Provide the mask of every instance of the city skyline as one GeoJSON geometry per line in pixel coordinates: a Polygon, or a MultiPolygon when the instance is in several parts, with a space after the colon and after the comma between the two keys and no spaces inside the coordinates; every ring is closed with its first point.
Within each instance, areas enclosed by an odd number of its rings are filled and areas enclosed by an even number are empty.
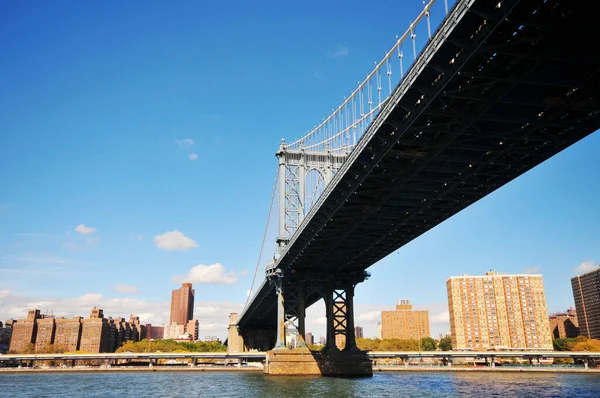
{"type": "MultiPolygon", "coordinates": [[[[20,317],[31,308],[53,311],[60,316],[71,317],[96,306],[110,313],[137,313],[144,323],[168,324],[170,292],[186,280],[197,286],[195,311],[200,322],[200,335],[226,335],[228,312],[241,312],[254,273],[276,167],[275,155],[280,139],[300,137],[352,91],[398,34],[406,29],[409,19],[398,21],[397,15],[415,16],[422,7],[420,1],[394,5],[386,15],[354,5],[324,7],[320,16],[292,5],[278,5],[267,13],[244,4],[239,17],[216,5],[180,4],[166,11],[165,4],[147,8],[140,16],[136,6],[102,7],[92,4],[72,4],[68,13],[59,6],[40,4],[32,10],[15,3],[0,18],[6,61],[0,65],[0,72],[11,77],[0,94],[0,184],[0,320],[20,317]],[[362,30],[348,33],[345,26],[360,15],[362,30]],[[205,61],[230,57],[245,61],[217,63],[205,61]],[[307,32],[306,20],[318,28],[307,32]],[[227,15],[223,20],[205,15],[227,15]],[[318,24],[321,16],[331,23],[318,24]]],[[[600,137],[596,132],[370,267],[371,278],[356,287],[356,318],[367,336],[375,337],[379,311],[393,309],[390,300],[411,296],[416,308],[429,310],[432,336],[449,331],[444,281],[451,275],[480,274],[491,268],[504,273],[534,272],[544,274],[549,313],[574,305],[569,278],[598,265],[600,259],[597,199],[600,193],[595,173],[600,137]]],[[[308,310],[307,330],[324,335],[324,307],[321,302],[308,310]]],[[[265,257],[274,255],[274,236],[269,236],[265,257]]],[[[259,278],[266,261],[259,261],[259,278]]]]}

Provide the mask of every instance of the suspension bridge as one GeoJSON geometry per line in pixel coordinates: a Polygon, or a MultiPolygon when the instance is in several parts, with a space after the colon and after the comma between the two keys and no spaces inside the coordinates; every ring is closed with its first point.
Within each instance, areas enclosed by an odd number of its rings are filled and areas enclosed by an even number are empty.
{"type": "Polygon", "coordinates": [[[279,214],[275,254],[264,274],[235,324],[242,349],[278,352],[279,358],[285,357],[285,328],[294,324],[303,343],[305,309],[322,298],[325,303],[327,341],[323,355],[332,354],[327,365],[318,364],[321,374],[368,374],[369,369],[355,345],[353,307],[354,287],[368,278],[367,268],[473,203],[600,128],[600,42],[591,3],[565,0],[459,0],[449,8],[448,1],[430,1],[379,63],[333,113],[302,138],[281,142],[277,152],[278,170],[271,206],[279,214]],[[335,344],[337,334],[345,337],[345,348],[340,353],[335,344]],[[433,14],[445,16],[437,28],[431,29],[433,14]]]}

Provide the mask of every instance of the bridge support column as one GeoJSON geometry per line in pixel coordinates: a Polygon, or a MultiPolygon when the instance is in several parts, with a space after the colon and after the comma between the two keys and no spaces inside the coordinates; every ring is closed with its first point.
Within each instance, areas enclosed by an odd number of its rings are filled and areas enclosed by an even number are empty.
{"type": "Polygon", "coordinates": [[[284,302],[282,281],[280,277],[274,278],[276,286],[277,302],[277,328],[276,343],[274,348],[275,350],[282,349],[287,349],[285,342],[285,315],[284,302]]]}
{"type": "Polygon", "coordinates": [[[346,287],[346,345],[343,351],[360,351],[356,345],[356,340],[354,322],[354,308],[353,304],[354,292],[354,284],[351,284],[346,287]]]}
{"type": "Polygon", "coordinates": [[[334,308],[334,290],[331,284],[325,285],[325,296],[324,298],[326,310],[326,343],[323,349],[323,352],[337,351],[338,349],[335,343],[334,308]]]}
{"type": "Polygon", "coordinates": [[[298,326],[297,347],[299,348],[306,347],[305,324],[306,311],[305,300],[305,296],[306,292],[305,291],[304,286],[300,286],[298,293],[298,326]]]}

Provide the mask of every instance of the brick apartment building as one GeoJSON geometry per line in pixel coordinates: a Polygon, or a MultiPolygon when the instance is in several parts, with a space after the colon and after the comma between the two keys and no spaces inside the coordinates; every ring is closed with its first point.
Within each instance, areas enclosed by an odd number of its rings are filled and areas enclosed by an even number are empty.
{"type": "Polygon", "coordinates": [[[554,338],[573,338],[579,336],[579,327],[576,310],[571,307],[568,311],[556,313],[549,316],[549,321],[551,332],[554,338]]]}
{"type": "Polygon", "coordinates": [[[571,279],[572,289],[576,308],[580,334],[589,338],[600,339],[600,267],[571,279]]]}
{"type": "Polygon", "coordinates": [[[145,328],[141,325],[138,317],[130,316],[129,323],[123,318],[104,318],[103,310],[93,307],[89,318],[76,317],[71,319],[61,319],[40,315],[40,311],[36,309],[30,310],[26,319],[18,320],[14,322],[9,352],[19,353],[32,352],[73,352],[78,350],[92,353],[113,352],[127,341],[139,341],[145,337],[145,328]]]}

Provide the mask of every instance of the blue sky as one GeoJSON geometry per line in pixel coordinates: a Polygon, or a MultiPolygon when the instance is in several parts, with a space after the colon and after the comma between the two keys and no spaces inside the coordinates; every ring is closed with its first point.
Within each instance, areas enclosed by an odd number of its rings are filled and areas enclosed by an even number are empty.
{"type": "MultiPolygon", "coordinates": [[[[196,311],[206,334],[225,336],[226,313],[241,309],[254,272],[276,168],[275,152],[281,138],[294,139],[304,134],[354,89],[423,7],[421,1],[373,1],[367,5],[339,1],[290,4],[285,2],[157,2],[6,2],[0,5],[0,190],[0,320],[24,316],[27,308],[35,305],[62,315],[87,315],[93,305],[103,306],[110,316],[141,315],[144,322],[161,323],[168,319],[170,292],[190,271],[196,282],[196,311]]],[[[370,268],[372,278],[357,288],[357,324],[364,324],[367,335],[375,335],[378,310],[392,308],[396,299],[409,298],[419,307],[431,309],[433,335],[447,330],[445,281],[450,275],[480,274],[492,268],[504,272],[542,272],[550,311],[563,310],[573,303],[569,279],[582,262],[592,267],[600,260],[597,158],[600,140],[597,132],[469,208],[370,268]]],[[[309,327],[318,335],[322,329],[322,309],[318,305],[310,311],[309,327]]]]}

